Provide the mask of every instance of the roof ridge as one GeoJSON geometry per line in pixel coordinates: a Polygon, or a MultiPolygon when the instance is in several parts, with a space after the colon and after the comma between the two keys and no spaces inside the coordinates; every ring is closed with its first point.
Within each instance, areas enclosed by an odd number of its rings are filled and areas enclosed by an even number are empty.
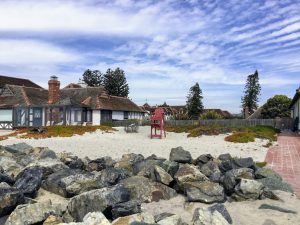
{"type": "Polygon", "coordinates": [[[41,87],[37,88],[39,87],[31,87],[19,85],[11,84],[5,84],[8,86],[12,86],[26,88],[39,89],[48,90],[46,89],[41,87]]]}
{"type": "Polygon", "coordinates": [[[21,90],[22,94],[27,105],[28,106],[32,105],[31,104],[29,99],[24,89],[24,87],[22,87],[21,90]]]}

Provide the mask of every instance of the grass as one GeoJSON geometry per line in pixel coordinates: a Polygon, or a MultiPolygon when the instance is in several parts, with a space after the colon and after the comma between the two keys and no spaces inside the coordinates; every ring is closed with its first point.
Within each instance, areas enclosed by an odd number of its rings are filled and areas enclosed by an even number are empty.
{"type": "Polygon", "coordinates": [[[45,132],[40,133],[32,131],[31,129],[21,129],[12,134],[5,136],[0,137],[0,141],[12,136],[16,136],[19,134],[23,134],[19,136],[21,137],[19,138],[30,138],[39,139],[55,137],[70,137],[76,135],[82,135],[88,132],[93,132],[99,129],[105,132],[110,132],[115,131],[117,130],[109,126],[100,125],[102,126],[52,126],[46,127],[45,132]]]}
{"type": "Polygon", "coordinates": [[[253,142],[257,138],[267,139],[271,142],[277,140],[277,135],[280,131],[270,126],[254,126],[252,127],[248,126],[232,127],[228,127],[217,125],[194,126],[190,125],[191,126],[167,126],[166,129],[169,132],[181,133],[183,132],[188,133],[187,137],[198,137],[202,135],[216,135],[230,133],[234,133],[225,138],[226,142],[227,141],[238,143],[242,143],[253,142]]]}

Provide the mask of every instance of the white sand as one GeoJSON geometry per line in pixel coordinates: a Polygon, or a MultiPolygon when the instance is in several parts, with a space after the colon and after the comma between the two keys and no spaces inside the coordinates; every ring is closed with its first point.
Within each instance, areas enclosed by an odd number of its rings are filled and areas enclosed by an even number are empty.
{"type": "MultiPolygon", "coordinates": [[[[225,202],[226,207],[233,220],[233,225],[300,225],[300,200],[293,194],[285,192],[279,191],[274,192],[284,201],[276,201],[268,199],[262,200],[248,201],[236,202],[228,203],[230,202],[225,202]],[[267,209],[258,209],[262,204],[266,204],[279,207],[286,209],[295,211],[298,214],[285,213],[273,210],[267,209]],[[271,223],[272,220],[275,223],[271,223]]],[[[185,223],[191,224],[192,219],[195,208],[209,207],[209,205],[202,203],[186,203],[184,196],[179,196],[168,200],[162,200],[158,202],[154,202],[145,204],[142,204],[142,210],[151,214],[156,215],[165,212],[176,214],[181,216],[185,223]]]]}
{"type": "Polygon", "coordinates": [[[97,131],[92,133],[87,133],[81,136],[76,135],[76,136],[65,138],[58,137],[45,139],[24,139],[13,137],[3,141],[0,141],[0,145],[8,145],[21,142],[24,142],[35,147],[47,147],[57,152],[68,151],[66,152],[71,152],[80,157],[88,156],[91,159],[104,156],[110,156],[115,159],[120,158],[125,153],[138,153],[147,156],[154,154],[160,157],[168,158],[171,148],[181,146],[186,150],[190,151],[193,157],[195,158],[202,154],[209,153],[215,156],[217,156],[223,153],[229,153],[233,156],[242,157],[252,157],[257,161],[264,161],[267,150],[268,149],[262,146],[268,142],[257,138],[255,142],[243,144],[226,142],[224,139],[227,135],[205,136],[194,138],[187,138],[187,133],[174,133],[168,132],[165,139],[149,139],[150,127],[140,127],[139,133],[128,133],[124,132],[123,128],[118,128],[119,131],[112,133],[106,133],[101,131],[97,131]]]}

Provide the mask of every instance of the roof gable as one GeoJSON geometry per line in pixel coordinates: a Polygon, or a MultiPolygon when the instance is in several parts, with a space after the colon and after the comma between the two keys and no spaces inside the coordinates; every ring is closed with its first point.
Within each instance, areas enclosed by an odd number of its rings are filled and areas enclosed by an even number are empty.
{"type": "Polygon", "coordinates": [[[4,76],[0,75],[0,87],[4,87],[6,85],[14,85],[28,87],[41,88],[40,86],[33,82],[27,79],[12,77],[4,76]]]}

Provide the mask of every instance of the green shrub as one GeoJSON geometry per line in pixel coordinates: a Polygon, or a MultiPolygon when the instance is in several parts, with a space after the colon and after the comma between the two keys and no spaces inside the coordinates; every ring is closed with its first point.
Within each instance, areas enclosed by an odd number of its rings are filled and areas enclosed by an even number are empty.
{"type": "Polygon", "coordinates": [[[254,142],[255,140],[255,134],[251,132],[237,132],[235,133],[234,133],[226,137],[225,136],[225,141],[236,143],[243,143],[254,142]]]}
{"type": "Polygon", "coordinates": [[[200,115],[200,119],[204,120],[207,119],[223,119],[223,117],[219,114],[216,112],[212,110],[208,110],[210,111],[205,112],[200,115]]]}
{"type": "Polygon", "coordinates": [[[257,162],[255,163],[256,165],[257,166],[261,168],[265,167],[267,164],[267,162],[257,162]]]}

